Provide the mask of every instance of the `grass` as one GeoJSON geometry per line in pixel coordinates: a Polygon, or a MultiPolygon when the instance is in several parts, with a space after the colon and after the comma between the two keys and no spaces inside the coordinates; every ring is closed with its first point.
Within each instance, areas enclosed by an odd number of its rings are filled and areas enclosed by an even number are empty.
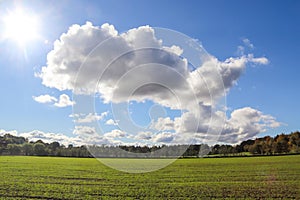
{"type": "MultiPolygon", "coordinates": [[[[95,159],[83,158],[32,157],[21,157],[4,156],[0,157],[0,199],[204,199],[210,198],[221,199],[261,199],[284,198],[300,199],[300,155],[293,155],[291,156],[257,157],[223,158],[189,159],[180,159],[169,166],[155,172],[136,174],[127,173],[115,170],[105,166],[95,159]]],[[[127,162],[136,162],[133,158],[127,162]]]]}

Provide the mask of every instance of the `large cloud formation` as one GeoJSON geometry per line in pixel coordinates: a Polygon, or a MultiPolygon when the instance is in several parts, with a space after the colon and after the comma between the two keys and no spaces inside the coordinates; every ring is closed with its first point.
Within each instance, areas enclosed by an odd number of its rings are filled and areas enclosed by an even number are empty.
{"type": "MultiPolygon", "coordinates": [[[[228,119],[224,110],[218,108],[217,103],[233,87],[244,71],[247,63],[266,65],[269,59],[262,57],[256,57],[252,54],[242,55],[236,58],[229,58],[224,61],[220,61],[212,55],[206,54],[200,66],[190,69],[188,60],[183,56],[184,50],[178,45],[164,46],[162,40],[156,37],[155,31],[152,27],[144,26],[119,34],[113,25],[103,24],[100,28],[89,22],[83,25],[74,25],[55,42],[53,50],[47,55],[47,63],[36,76],[41,77],[43,85],[63,91],[72,90],[74,94],[87,95],[99,94],[104,103],[120,103],[132,100],[139,101],[149,100],[172,109],[181,109],[185,111],[181,116],[174,119],[162,118],[152,122],[151,127],[157,134],[150,136],[145,130],[130,138],[149,139],[153,142],[180,143],[192,142],[201,143],[206,142],[210,143],[218,141],[232,143],[236,143],[244,139],[250,138],[267,129],[281,125],[272,117],[252,108],[241,108],[232,112],[228,119]]],[[[130,136],[131,132],[126,134],[122,132],[107,133],[111,137],[115,135],[130,136]]],[[[75,132],[79,132],[83,128],[78,126],[75,132]]],[[[47,97],[46,102],[53,101],[47,97]]]]}

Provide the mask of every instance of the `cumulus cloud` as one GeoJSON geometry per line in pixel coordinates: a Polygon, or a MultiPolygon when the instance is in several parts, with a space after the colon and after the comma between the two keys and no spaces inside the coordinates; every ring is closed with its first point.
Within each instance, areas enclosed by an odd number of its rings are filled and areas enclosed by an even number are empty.
{"type": "Polygon", "coordinates": [[[163,49],[167,51],[175,54],[179,56],[183,53],[183,48],[182,50],[179,46],[173,45],[170,47],[163,47],[163,49]]]}
{"type": "Polygon", "coordinates": [[[161,132],[163,133],[159,133],[153,136],[153,142],[160,143],[171,143],[173,141],[174,137],[174,133],[168,132],[161,132]]]}
{"type": "Polygon", "coordinates": [[[41,103],[49,103],[56,102],[57,100],[56,98],[47,94],[46,95],[34,96],[32,97],[36,102],[41,103]]]}
{"type": "Polygon", "coordinates": [[[196,97],[201,102],[212,104],[226,92],[237,80],[241,75],[244,70],[247,63],[262,64],[267,64],[267,58],[257,58],[252,55],[246,55],[236,58],[229,58],[223,62],[212,56],[208,56],[205,62],[194,71],[190,72],[186,59],[178,56],[182,54],[183,50],[179,47],[175,45],[168,47],[162,45],[162,41],[156,38],[154,29],[148,26],[144,26],[119,34],[112,25],[105,24],[100,27],[94,26],[88,21],[84,26],[75,25],[71,26],[68,32],[63,34],[54,44],[54,49],[47,55],[47,66],[43,67],[41,72],[36,75],[41,78],[44,85],[62,90],[73,90],[75,94],[93,94],[96,90],[106,103],[111,102],[119,103],[130,100],[142,101],[147,99],[168,107],[180,109],[188,106],[191,99],[196,97]],[[102,43],[98,48],[94,49],[101,41],[102,43]],[[180,99],[179,105],[177,100],[174,95],[180,99]]]}
{"type": "Polygon", "coordinates": [[[19,133],[15,130],[7,131],[3,129],[0,129],[0,136],[2,136],[6,134],[16,135],[19,133]]]}
{"type": "Polygon", "coordinates": [[[158,118],[157,121],[156,121],[150,125],[150,128],[160,131],[163,131],[174,130],[174,122],[169,118],[171,117],[168,117],[164,118],[158,118]]]}
{"type": "MultiPolygon", "coordinates": [[[[105,102],[121,102],[128,99],[128,93],[132,94],[133,90],[138,85],[142,84],[141,80],[145,83],[161,83],[170,87],[177,87],[179,91],[187,88],[189,83],[184,83],[184,76],[188,75],[187,61],[183,58],[179,58],[175,53],[179,54],[181,50],[177,46],[170,47],[168,51],[164,50],[160,40],[155,38],[154,30],[150,26],[145,26],[130,30],[122,34],[118,34],[112,25],[105,24],[100,27],[93,26],[90,22],[82,26],[74,25],[54,43],[54,49],[47,55],[47,66],[43,67],[40,73],[35,74],[40,77],[45,86],[62,90],[72,90],[77,94],[92,94],[97,90],[105,102]],[[92,54],[89,53],[102,41],[101,48],[97,48],[92,54]],[[164,70],[160,70],[159,74],[156,72],[160,69],[160,65],[168,66],[164,70]],[[152,66],[135,68],[149,63],[154,63],[152,66]],[[133,73],[128,73],[124,79],[120,80],[123,75],[132,70],[136,71],[133,73]],[[100,77],[100,84],[96,85],[100,77]],[[78,71],[81,76],[76,76],[78,71]],[[136,49],[147,48],[143,50],[136,49]]],[[[167,96],[166,105],[173,95],[166,91],[166,88],[156,85],[150,85],[134,93],[132,99],[138,100],[153,99],[157,101],[163,101],[167,96]]]]}
{"type": "MultiPolygon", "coordinates": [[[[180,46],[173,45],[169,46],[163,46],[163,41],[156,37],[154,29],[149,26],[143,26],[132,29],[120,35],[113,25],[103,24],[100,28],[88,22],[83,25],[74,25],[55,42],[53,50],[47,54],[47,63],[36,76],[41,78],[43,85],[63,91],[71,90],[78,95],[91,95],[95,93],[100,96],[103,103],[123,103],[133,100],[139,102],[149,100],[172,109],[181,109],[186,111],[181,116],[174,119],[166,118],[161,118],[151,124],[151,128],[162,131],[150,138],[155,142],[165,142],[188,141],[186,133],[193,133],[198,140],[208,138],[209,142],[218,137],[217,133],[222,132],[221,140],[225,142],[234,142],[238,139],[251,137],[268,128],[277,127],[278,123],[275,119],[251,108],[242,108],[232,112],[232,116],[228,119],[224,111],[216,108],[220,98],[224,97],[237,82],[248,64],[257,65],[266,65],[270,61],[265,57],[256,57],[252,54],[243,54],[239,57],[231,58],[221,61],[212,55],[205,55],[202,64],[191,71],[187,60],[183,57],[184,51],[180,46]],[[238,119],[236,115],[244,116],[244,120],[238,119]],[[248,114],[252,112],[256,113],[256,117],[248,114]]],[[[61,95],[58,101],[54,105],[61,107],[69,106],[74,104],[67,95],[61,95]]],[[[85,123],[98,120],[102,117],[94,114],[87,114],[87,116],[77,116],[77,120],[85,123]]],[[[96,131],[84,126],[76,126],[74,132],[79,135],[81,132],[92,133],[96,131]]],[[[243,44],[249,48],[255,48],[249,39],[244,39],[243,44]]],[[[150,139],[147,132],[139,132],[136,137],[150,139]]],[[[115,136],[122,133],[114,131],[106,134],[106,136],[115,136]]],[[[105,124],[116,125],[116,121],[108,120],[105,124]]]]}
{"type": "Polygon", "coordinates": [[[241,76],[245,69],[247,63],[260,64],[268,64],[268,59],[264,57],[256,58],[251,54],[247,55],[244,55],[240,57],[236,58],[231,57],[222,62],[213,56],[200,67],[194,71],[190,73],[190,76],[188,80],[193,89],[196,96],[199,101],[206,104],[212,104],[221,97],[225,96],[231,87],[235,85],[237,81],[241,76]]]}
{"type": "Polygon", "coordinates": [[[73,130],[73,134],[80,135],[97,135],[97,133],[95,127],[85,126],[75,126],[75,129],[73,130]]]}
{"type": "Polygon", "coordinates": [[[142,132],[138,132],[134,137],[134,139],[141,140],[150,140],[152,137],[153,133],[149,131],[140,131],[142,132]]]}
{"type": "Polygon", "coordinates": [[[47,94],[46,95],[34,96],[33,97],[34,100],[39,103],[54,103],[53,105],[57,107],[64,107],[71,106],[75,104],[75,102],[71,101],[69,96],[65,94],[61,94],[59,97],[59,99],[56,98],[47,94]]]}
{"type": "Polygon", "coordinates": [[[101,120],[108,115],[108,112],[104,112],[100,114],[100,115],[96,113],[88,113],[87,115],[85,114],[76,114],[68,115],[71,117],[75,119],[73,120],[77,123],[90,123],[92,122],[101,120]]]}
{"type": "MultiPolygon", "coordinates": [[[[276,120],[273,116],[263,114],[262,112],[255,109],[249,107],[245,107],[245,108],[238,109],[233,111],[230,118],[227,122],[229,129],[230,134],[228,134],[228,139],[229,141],[233,141],[236,143],[245,138],[253,138],[258,134],[264,132],[269,128],[275,128],[280,126],[280,123],[276,121],[276,120]]],[[[226,137],[226,134],[222,134],[222,135],[226,137]]],[[[228,132],[226,129],[223,131],[228,132]]]]}
{"type": "Polygon", "coordinates": [[[167,123],[167,126],[172,123],[176,134],[172,134],[174,143],[203,143],[214,144],[218,142],[235,144],[247,139],[253,139],[260,133],[265,132],[267,129],[279,127],[282,123],[277,122],[273,116],[264,114],[260,111],[249,107],[237,109],[231,113],[230,117],[226,117],[225,112],[219,111],[213,111],[208,109],[204,110],[207,113],[198,118],[191,112],[184,113],[183,115],[172,120],[168,118],[162,118],[152,123],[152,127],[158,127],[156,128],[164,127],[164,123],[167,123]],[[205,116],[212,116],[209,118],[205,116]],[[198,123],[199,120],[202,123],[198,123]]]}
{"type": "Polygon", "coordinates": [[[107,138],[119,138],[126,137],[126,132],[122,131],[118,129],[115,129],[110,132],[104,134],[104,137],[107,138]]]}
{"type": "Polygon", "coordinates": [[[69,96],[65,94],[63,94],[59,96],[59,98],[58,102],[55,103],[54,106],[59,107],[64,107],[71,106],[75,104],[75,102],[71,101],[69,96]]]}

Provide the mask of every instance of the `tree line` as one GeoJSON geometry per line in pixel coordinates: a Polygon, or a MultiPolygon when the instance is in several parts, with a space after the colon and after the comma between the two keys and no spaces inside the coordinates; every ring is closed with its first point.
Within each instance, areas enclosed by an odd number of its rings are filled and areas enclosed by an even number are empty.
{"type": "Polygon", "coordinates": [[[244,152],[248,152],[252,154],[259,155],[268,155],[281,154],[296,153],[300,153],[300,132],[296,131],[289,134],[282,134],[284,133],[274,136],[276,137],[267,136],[259,138],[257,138],[254,140],[250,139],[242,142],[238,145],[233,146],[231,145],[221,145],[217,144],[213,146],[210,152],[210,154],[219,154],[223,155],[234,154],[239,154],[244,152]]]}
{"type": "Polygon", "coordinates": [[[164,145],[160,146],[127,146],[123,145],[119,146],[108,146],[104,145],[100,146],[92,146],[88,147],[84,146],[74,146],[71,144],[67,146],[63,145],[58,142],[46,143],[41,140],[33,142],[23,137],[14,136],[10,134],[5,134],[4,136],[0,136],[0,155],[14,155],[37,156],[51,156],[74,157],[177,157],[178,155],[182,155],[182,157],[199,157],[207,155],[218,155],[222,156],[235,155],[241,155],[246,152],[256,155],[272,155],[277,154],[300,153],[300,132],[296,131],[289,134],[280,134],[274,137],[268,136],[252,140],[252,139],[244,141],[237,145],[219,144],[210,147],[205,144],[183,145],[172,145],[168,146],[164,145]]]}
{"type": "Polygon", "coordinates": [[[41,140],[38,140],[34,142],[29,142],[27,138],[22,137],[14,136],[10,134],[5,134],[4,136],[0,136],[0,155],[14,155],[37,156],[53,156],[76,157],[91,157],[90,153],[89,152],[86,148],[85,146],[75,147],[71,144],[66,147],[66,146],[62,145],[58,142],[46,143],[41,140]]]}

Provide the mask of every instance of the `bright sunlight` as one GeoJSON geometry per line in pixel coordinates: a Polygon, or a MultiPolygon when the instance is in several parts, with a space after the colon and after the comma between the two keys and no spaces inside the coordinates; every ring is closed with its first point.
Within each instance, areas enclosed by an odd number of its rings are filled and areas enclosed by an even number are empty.
{"type": "Polygon", "coordinates": [[[24,13],[21,9],[8,13],[8,15],[3,18],[5,25],[5,37],[9,39],[11,39],[15,41],[20,45],[24,45],[28,42],[32,40],[37,38],[37,33],[38,23],[37,18],[29,13],[24,13]]]}

